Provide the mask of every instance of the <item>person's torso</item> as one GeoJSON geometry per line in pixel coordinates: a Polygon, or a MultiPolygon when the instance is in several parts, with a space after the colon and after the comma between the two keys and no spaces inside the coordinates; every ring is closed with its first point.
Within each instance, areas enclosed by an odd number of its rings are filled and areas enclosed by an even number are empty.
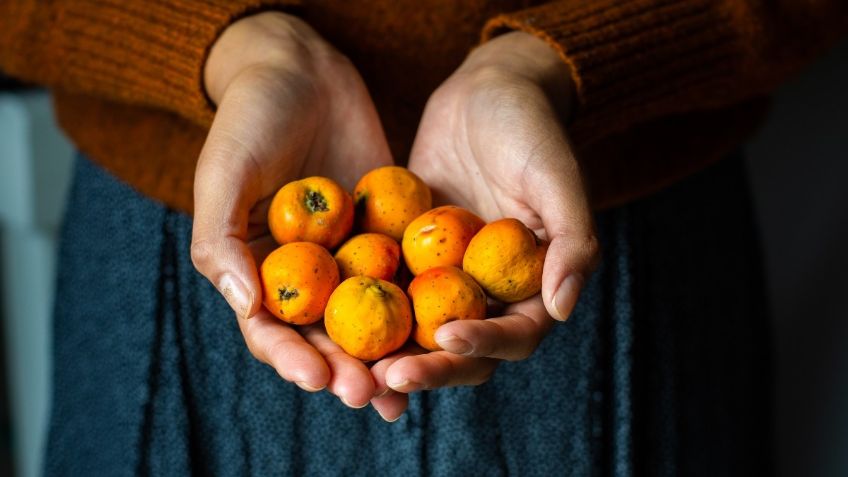
{"type": "Polygon", "coordinates": [[[334,46],[351,59],[363,76],[383,120],[385,129],[396,158],[405,159],[414,136],[416,126],[428,97],[461,63],[470,50],[478,44],[485,23],[499,14],[521,10],[543,2],[520,0],[372,0],[352,2],[333,0],[307,1],[299,14],[334,46]]]}

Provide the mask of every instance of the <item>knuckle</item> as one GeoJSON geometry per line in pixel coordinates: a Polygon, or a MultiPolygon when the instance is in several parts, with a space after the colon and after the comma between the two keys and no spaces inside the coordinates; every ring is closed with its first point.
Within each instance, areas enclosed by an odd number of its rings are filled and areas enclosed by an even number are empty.
{"type": "Polygon", "coordinates": [[[190,254],[192,262],[195,268],[202,273],[207,272],[210,267],[215,255],[214,249],[215,249],[214,245],[207,240],[199,240],[192,243],[190,249],[190,254]]]}
{"type": "Polygon", "coordinates": [[[482,357],[489,356],[497,352],[502,347],[504,342],[507,340],[509,335],[501,324],[496,322],[487,322],[483,321],[487,324],[490,331],[487,335],[483,335],[483,339],[480,340],[475,347],[475,351],[474,355],[482,357]]]}
{"type": "Polygon", "coordinates": [[[453,385],[455,380],[460,376],[454,362],[454,361],[443,356],[439,355],[437,369],[439,370],[428,383],[428,389],[433,389],[453,385]]]}
{"type": "Polygon", "coordinates": [[[526,359],[534,352],[543,336],[542,330],[536,325],[534,320],[528,316],[521,314],[517,314],[509,317],[515,324],[515,328],[522,331],[511,334],[514,336],[510,340],[509,352],[505,353],[505,359],[509,361],[518,361],[526,359]]]}
{"type": "Polygon", "coordinates": [[[600,260],[601,252],[601,246],[597,236],[592,232],[587,238],[583,246],[585,255],[587,258],[587,263],[590,270],[594,270],[597,266],[600,260]]]}

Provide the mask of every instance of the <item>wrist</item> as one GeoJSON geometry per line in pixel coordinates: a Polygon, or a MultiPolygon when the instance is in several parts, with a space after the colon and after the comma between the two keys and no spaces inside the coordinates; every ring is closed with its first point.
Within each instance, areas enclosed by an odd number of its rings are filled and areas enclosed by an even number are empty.
{"type": "Polygon", "coordinates": [[[334,50],[310,27],[299,18],[280,12],[273,11],[260,13],[238,20],[224,30],[218,39],[211,47],[203,72],[204,86],[209,97],[216,105],[220,102],[229,85],[240,75],[259,68],[277,69],[311,78],[315,69],[329,57],[333,55],[334,50]]]}
{"type": "Polygon", "coordinates": [[[576,93],[571,69],[558,53],[543,40],[524,32],[514,31],[499,36],[490,40],[472,51],[458,71],[471,74],[484,71],[486,76],[492,76],[491,72],[507,81],[529,82],[542,89],[551,102],[558,106],[565,118],[571,116],[576,93]]]}

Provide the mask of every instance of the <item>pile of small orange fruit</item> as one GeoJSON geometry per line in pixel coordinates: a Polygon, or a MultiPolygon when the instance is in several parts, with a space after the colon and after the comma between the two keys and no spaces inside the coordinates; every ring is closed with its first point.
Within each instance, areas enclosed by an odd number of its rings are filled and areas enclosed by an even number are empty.
{"type": "Polygon", "coordinates": [[[542,267],[547,245],[517,219],[503,219],[487,224],[471,211],[450,205],[432,208],[431,190],[419,177],[403,167],[388,166],[375,169],[363,176],[351,195],[330,178],[311,177],[285,184],[273,198],[268,215],[269,230],[281,246],[266,257],[260,268],[265,308],[281,320],[296,325],[314,324],[322,319],[329,337],[350,355],[365,361],[378,359],[402,347],[411,336],[422,347],[432,351],[441,349],[434,339],[436,328],[455,319],[486,319],[487,296],[509,304],[537,294],[541,287],[542,267]]]}

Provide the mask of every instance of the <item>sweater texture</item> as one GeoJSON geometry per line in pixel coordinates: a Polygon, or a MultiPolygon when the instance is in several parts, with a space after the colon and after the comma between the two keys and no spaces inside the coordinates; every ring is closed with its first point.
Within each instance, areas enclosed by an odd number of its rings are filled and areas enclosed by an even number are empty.
{"type": "Polygon", "coordinates": [[[264,10],[278,9],[300,16],[355,63],[369,86],[397,162],[405,163],[427,97],[456,68],[475,45],[507,30],[522,30],[546,40],[571,67],[577,89],[577,110],[568,128],[587,180],[593,205],[599,208],[619,204],[662,188],[723,157],[750,135],[764,113],[763,97],[835,41],[848,29],[848,3],[839,0],[564,0],[543,2],[522,0],[368,0],[353,2],[334,0],[153,0],[142,2],[115,0],[20,0],[0,3],[0,70],[53,90],[58,121],[77,146],[96,162],[143,193],[176,208],[191,212],[194,166],[215,112],[202,87],[202,71],[208,51],[221,32],[236,19],[264,10]]]}

